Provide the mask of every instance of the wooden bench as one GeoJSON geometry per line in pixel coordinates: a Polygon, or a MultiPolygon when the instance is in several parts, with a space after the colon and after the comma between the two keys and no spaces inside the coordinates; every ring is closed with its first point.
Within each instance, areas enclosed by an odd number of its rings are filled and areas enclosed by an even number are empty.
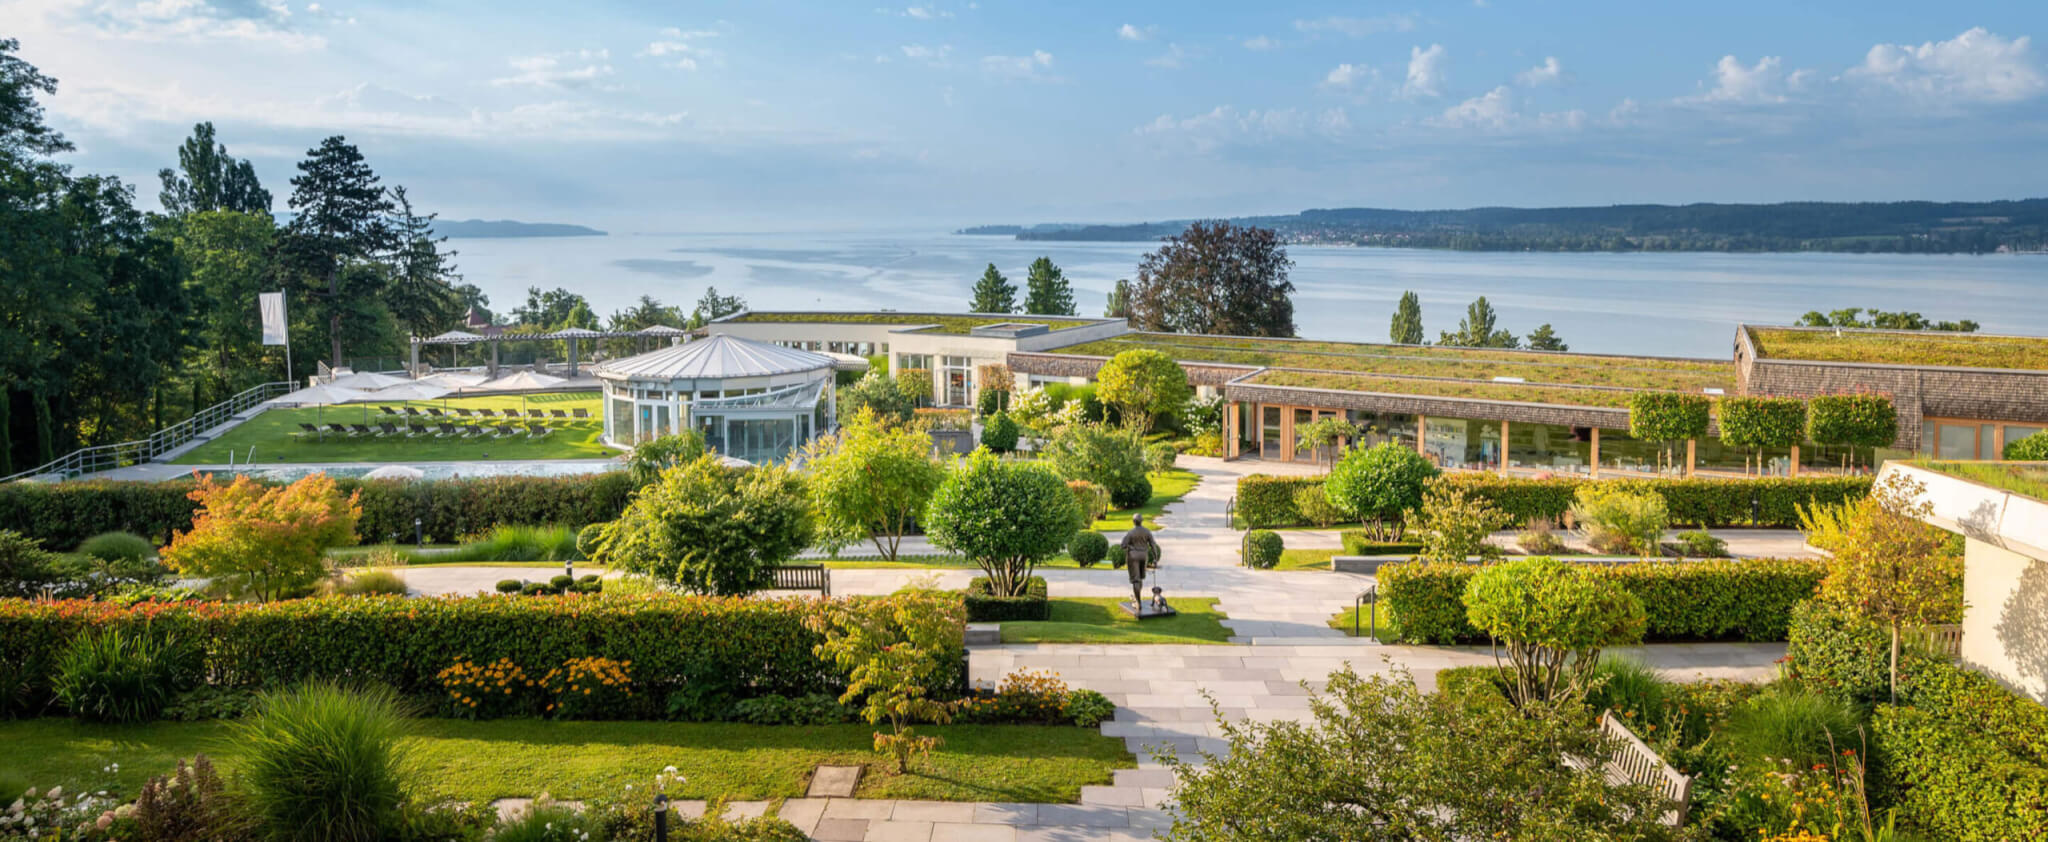
{"type": "Polygon", "coordinates": [[[1609,782],[1647,785],[1657,790],[1675,806],[1663,816],[1663,824],[1682,828],[1687,816],[1692,779],[1666,763],[1609,710],[1602,714],[1599,727],[1602,735],[1613,742],[1615,751],[1603,770],[1609,782]]]}
{"type": "Polygon", "coordinates": [[[773,590],[815,590],[827,597],[831,596],[830,569],[822,565],[809,565],[778,566],[773,568],[774,578],[773,590]]]}

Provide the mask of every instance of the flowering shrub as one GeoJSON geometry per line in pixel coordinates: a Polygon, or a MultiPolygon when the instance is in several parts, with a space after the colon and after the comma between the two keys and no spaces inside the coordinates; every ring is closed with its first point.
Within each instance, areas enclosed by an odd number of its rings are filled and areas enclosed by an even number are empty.
{"type": "Polygon", "coordinates": [[[546,712],[559,718],[586,719],[620,718],[631,714],[635,696],[631,674],[632,661],[620,661],[602,657],[569,658],[562,667],[551,670],[538,682],[543,691],[553,699],[545,707],[546,712]]]}
{"type": "Polygon", "coordinates": [[[518,712],[530,699],[529,693],[536,683],[524,670],[509,658],[500,658],[482,667],[464,658],[437,673],[436,677],[446,694],[445,703],[453,716],[475,719],[495,718],[518,712]]]}
{"type": "Polygon", "coordinates": [[[960,701],[957,717],[962,722],[982,724],[1070,724],[1091,727],[1114,715],[1114,705],[1100,693],[1090,690],[1072,690],[1053,672],[1021,671],[1007,675],[997,689],[960,701]]]}

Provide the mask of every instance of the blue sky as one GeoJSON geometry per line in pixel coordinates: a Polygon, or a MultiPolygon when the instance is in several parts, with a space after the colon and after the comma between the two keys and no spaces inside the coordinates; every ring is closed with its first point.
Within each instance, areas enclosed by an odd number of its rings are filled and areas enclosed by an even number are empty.
{"type": "Polygon", "coordinates": [[[2032,38],[2048,34],[2048,2],[1750,2],[1096,3],[987,1],[884,6],[871,3],[435,3],[244,0],[0,0],[0,34],[21,39],[23,56],[61,80],[50,115],[78,144],[75,166],[129,177],[153,206],[155,176],[195,120],[212,119],[233,154],[252,158],[282,206],[294,160],[326,134],[342,133],[360,145],[379,172],[446,216],[584,222],[620,230],[741,230],[1239,215],[1338,206],[1445,207],[1643,202],[2012,198],[2048,195],[2048,54],[2032,38]]]}

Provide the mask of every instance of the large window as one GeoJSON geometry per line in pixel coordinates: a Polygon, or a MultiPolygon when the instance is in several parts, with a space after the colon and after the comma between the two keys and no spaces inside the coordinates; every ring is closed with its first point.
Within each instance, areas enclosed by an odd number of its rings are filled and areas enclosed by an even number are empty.
{"type": "Polygon", "coordinates": [[[943,356],[942,361],[942,379],[946,406],[961,407],[972,405],[974,398],[973,363],[971,357],[957,356],[943,356]]]}
{"type": "Polygon", "coordinates": [[[2014,424],[1966,419],[1943,419],[1929,418],[1922,421],[1922,453],[1944,460],[1995,460],[2003,458],[2004,446],[2043,430],[2043,426],[2036,424],[2014,424]]]}

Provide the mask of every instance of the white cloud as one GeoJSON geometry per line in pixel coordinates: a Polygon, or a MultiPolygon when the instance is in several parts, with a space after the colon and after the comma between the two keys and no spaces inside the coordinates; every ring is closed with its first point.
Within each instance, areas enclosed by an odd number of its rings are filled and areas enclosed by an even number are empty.
{"type": "Polygon", "coordinates": [[[2028,99],[2048,91],[2048,80],[2029,55],[2030,39],[2024,36],[2008,40],[1977,26],[1949,40],[1912,45],[1877,44],[1870,48],[1863,63],[1847,71],[1846,76],[1889,88],[1913,99],[2004,103],[2028,99]]]}
{"type": "Polygon", "coordinates": [[[1196,55],[1197,51],[1185,48],[1177,43],[1170,43],[1165,53],[1146,60],[1146,65],[1169,69],[1180,69],[1184,67],[1186,61],[1196,55]]]}
{"type": "Polygon", "coordinates": [[[1447,53],[1442,44],[1433,44],[1427,49],[1417,46],[1411,48],[1411,57],[1407,67],[1405,84],[1402,89],[1403,93],[1412,97],[1422,96],[1431,97],[1441,96],[1445,77],[1447,53]]]}
{"type": "Polygon", "coordinates": [[[604,49],[580,50],[513,58],[508,63],[518,72],[510,76],[490,80],[493,86],[528,86],[548,88],[585,88],[598,86],[600,81],[615,74],[609,60],[609,51],[604,49]]]}
{"type": "Polygon", "coordinates": [[[1309,112],[1293,108],[1241,111],[1231,106],[1218,106],[1210,111],[1179,118],[1164,114],[1134,130],[1137,135],[1185,143],[1200,152],[1212,152],[1224,147],[1262,144],[1275,141],[1314,138],[1334,139],[1349,134],[1351,127],[1346,112],[1338,107],[1319,112],[1309,112]]]}
{"type": "Polygon", "coordinates": [[[1385,32],[1406,32],[1415,29],[1417,18],[1412,14],[1393,14],[1364,18],[1334,16],[1312,20],[1298,19],[1294,21],[1294,26],[1298,31],[1310,34],[1332,33],[1353,37],[1360,37],[1385,32]]]}
{"type": "Polygon", "coordinates": [[[1805,73],[1787,74],[1783,69],[1782,58],[1774,56],[1760,58],[1754,65],[1745,65],[1733,55],[1725,55],[1716,64],[1713,87],[1694,99],[1700,101],[1739,104],[1768,104],[1785,102],[1795,81],[1803,82],[1807,77],[1805,73]]]}
{"type": "Polygon", "coordinates": [[[930,46],[919,44],[907,44],[900,48],[904,57],[909,59],[935,62],[942,61],[950,55],[953,48],[949,45],[930,46]]]}
{"type": "Polygon", "coordinates": [[[1053,55],[1043,50],[1036,50],[1029,56],[1004,56],[996,55],[984,56],[981,61],[984,70],[994,74],[1014,78],[1043,78],[1043,73],[1050,68],[1053,62],[1053,55]]]}
{"type": "Polygon", "coordinates": [[[641,56],[661,59],[668,65],[685,70],[696,70],[701,63],[717,63],[719,53],[701,46],[695,41],[717,37],[720,33],[716,30],[685,30],[675,27],[667,27],[659,31],[660,40],[652,41],[640,52],[641,56]]]}
{"type": "Polygon", "coordinates": [[[902,13],[903,16],[921,20],[931,20],[954,17],[952,12],[928,6],[911,6],[904,9],[902,13]]]}
{"type": "Polygon", "coordinates": [[[1560,82],[1562,75],[1561,67],[1556,57],[1550,56],[1544,59],[1543,63],[1524,71],[1517,75],[1517,82],[1526,87],[1533,87],[1560,82]]]}
{"type": "MultiPolygon", "coordinates": [[[[218,3],[207,0],[151,0],[124,6],[87,0],[48,0],[11,9],[9,13],[36,14],[53,27],[98,37],[151,42],[239,41],[262,44],[290,51],[320,50],[327,44],[324,36],[293,25],[291,9],[280,0],[259,0],[218,3]]],[[[325,17],[317,6],[307,8],[314,18],[325,17]]]]}
{"type": "Polygon", "coordinates": [[[1123,23],[1116,32],[1118,39],[1129,41],[1145,41],[1150,39],[1156,30],[1156,26],[1148,25],[1142,28],[1129,23],[1123,23]]]}
{"type": "Polygon", "coordinates": [[[1480,96],[1471,98],[1448,108],[1436,117],[1425,120],[1427,124],[1444,128],[1473,129],[1495,133],[1576,130],[1582,128],[1586,120],[1585,112],[1578,110],[1559,112],[1523,113],[1512,89],[1503,84],[1480,96]]]}
{"type": "Polygon", "coordinates": [[[1268,36],[1260,35],[1248,39],[1242,42],[1242,46],[1251,50],[1268,50],[1279,46],[1278,42],[1268,36]]]}
{"type": "Polygon", "coordinates": [[[1328,72],[1323,81],[1324,85],[1337,88],[1350,88],[1372,84],[1377,82],[1379,74],[1374,68],[1360,64],[1342,63],[1328,72]]]}

